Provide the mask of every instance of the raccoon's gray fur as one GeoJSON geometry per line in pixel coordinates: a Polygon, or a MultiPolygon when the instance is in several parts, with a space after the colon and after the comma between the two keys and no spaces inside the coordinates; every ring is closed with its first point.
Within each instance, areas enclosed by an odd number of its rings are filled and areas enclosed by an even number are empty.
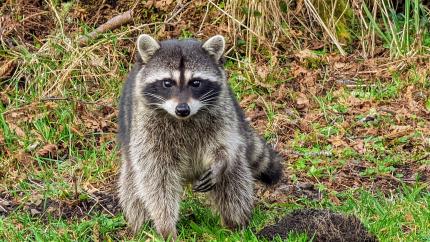
{"type": "Polygon", "coordinates": [[[148,35],[140,35],[137,42],[138,57],[133,69],[129,75],[122,92],[119,117],[119,139],[121,147],[122,161],[119,182],[119,199],[126,218],[133,231],[137,232],[143,223],[148,220],[152,221],[158,232],[165,238],[171,236],[176,239],[176,225],[183,186],[192,182],[194,191],[207,192],[221,216],[223,224],[230,228],[247,226],[253,206],[254,178],[270,185],[276,183],[280,178],[282,173],[280,156],[250,127],[234,95],[228,85],[223,67],[224,37],[217,35],[202,43],[195,40],[170,40],[158,42],[148,35]]]}

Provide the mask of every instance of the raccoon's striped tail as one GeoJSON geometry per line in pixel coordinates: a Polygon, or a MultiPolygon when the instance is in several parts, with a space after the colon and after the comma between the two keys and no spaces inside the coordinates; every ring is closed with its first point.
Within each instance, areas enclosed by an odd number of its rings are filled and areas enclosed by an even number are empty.
{"type": "Polygon", "coordinates": [[[256,163],[257,163],[257,167],[254,171],[254,177],[258,180],[267,185],[273,185],[277,183],[281,179],[283,171],[282,170],[282,165],[281,163],[283,159],[269,144],[265,144],[265,146],[259,159],[256,163]]]}

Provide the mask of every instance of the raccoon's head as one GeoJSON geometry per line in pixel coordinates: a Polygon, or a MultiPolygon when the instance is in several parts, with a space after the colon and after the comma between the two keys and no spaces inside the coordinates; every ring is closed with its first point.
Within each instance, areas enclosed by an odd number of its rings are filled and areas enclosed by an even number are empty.
{"type": "Polygon", "coordinates": [[[158,42],[148,35],[142,34],[137,41],[137,48],[140,59],[138,62],[142,63],[141,69],[136,77],[137,88],[147,105],[155,109],[160,109],[179,119],[186,119],[205,109],[209,110],[217,106],[218,99],[226,84],[226,79],[223,67],[223,54],[225,46],[225,42],[223,37],[219,35],[214,36],[203,43],[192,39],[182,40],[170,40],[158,42]]]}

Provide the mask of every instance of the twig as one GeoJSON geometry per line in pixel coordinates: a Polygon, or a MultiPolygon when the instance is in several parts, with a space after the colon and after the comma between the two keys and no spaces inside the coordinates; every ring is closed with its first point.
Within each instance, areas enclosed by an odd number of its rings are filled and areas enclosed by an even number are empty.
{"type": "Polygon", "coordinates": [[[209,4],[210,3],[220,11],[224,14],[230,18],[235,22],[239,24],[239,25],[243,27],[255,36],[260,40],[264,39],[255,32],[247,26],[235,18],[224,10],[222,9],[218,6],[211,0],[209,0],[209,4]]]}
{"type": "Polygon", "coordinates": [[[200,33],[203,27],[203,25],[206,19],[207,15],[209,11],[209,3],[207,3],[206,8],[206,9],[203,19],[197,32],[200,33]]]}
{"type": "Polygon", "coordinates": [[[311,152],[306,152],[288,151],[284,151],[283,153],[286,155],[307,156],[312,157],[316,157],[321,156],[330,157],[334,155],[331,151],[327,151],[311,152]]]}
{"type": "Polygon", "coordinates": [[[430,153],[428,154],[427,154],[424,156],[416,160],[415,161],[415,162],[419,162],[426,159],[430,157],[430,153]]]}
{"type": "Polygon", "coordinates": [[[173,13],[171,17],[164,21],[164,23],[168,23],[172,20],[181,12],[190,4],[193,2],[191,1],[189,2],[188,2],[184,4],[182,4],[182,5],[177,11],[173,13]]]}
{"type": "Polygon", "coordinates": [[[100,103],[101,102],[92,102],[78,99],[74,99],[69,97],[59,97],[54,96],[50,97],[44,97],[39,100],[43,102],[50,101],[69,101],[86,104],[94,105],[98,105],[104,107],[113,108],[112,106],[100,103]]]}
{"type": "Polygon", "coordinates": [[[130,10],[123,13],[112,18],[105,23],[101,25],[93,31],[87,35],[83,36],[80,37],[78,41],[80,47],[81,45],[81,47],[85,45],[86,45],[89,40],[95,38],[96,36],[109,30],[112,30],[117,28],[132,21],[133,19],[133,10],[130,10]]]}
{"type": "Polygon", "coordinates": [[[91,211],[98,205],[104,210],[108,213],[113,217],[115,216],[112,212],[100,203],[100,199],[96,196],[88,192],[87,191],[87,196],[88,194],[90,198],[95,201],[95,204],[90,208],[90,212],[91,211]]]}

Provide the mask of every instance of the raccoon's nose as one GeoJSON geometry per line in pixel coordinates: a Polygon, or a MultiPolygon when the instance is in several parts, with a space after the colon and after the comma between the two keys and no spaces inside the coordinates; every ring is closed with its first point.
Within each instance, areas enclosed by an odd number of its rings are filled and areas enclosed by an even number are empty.
{"type": "Polygon", "coordinates": [[[175,111],[176,115],[180,116],[181,117],[185,117],[189,115],[190,113],[190,108],[188,104],[186,103],[182,103],[178,105],[177,104],[175,111]]]}

